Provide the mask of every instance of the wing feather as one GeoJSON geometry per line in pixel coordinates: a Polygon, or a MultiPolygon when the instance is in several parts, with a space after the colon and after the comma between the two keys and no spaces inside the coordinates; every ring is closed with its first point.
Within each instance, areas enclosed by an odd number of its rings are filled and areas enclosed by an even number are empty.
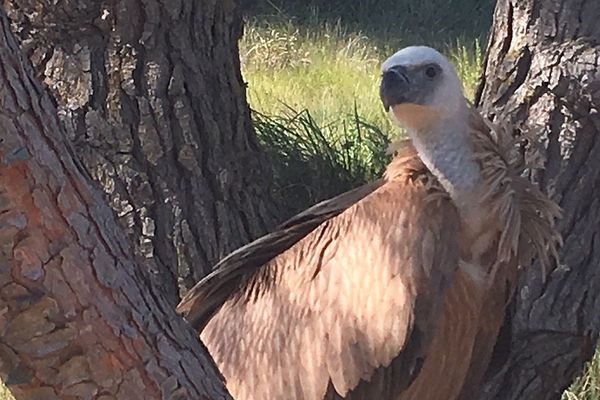
{"type": "Polygon", "coordinates": [[[313,400],[347,398],[352,399],[377,398],[382,400],[395,398],[417,375],[425,357],[438,320],[446,288],[458,265],[457,231],[459,223],[457,212],[448,198],[429,182],[431,178],[420,163],[409,157],[400,165],[392,163],[383,181],[338,198],[338,204],[324,203],[282,225],[280,232],[264,238],[232,254],[183,301],[180,309],[201,331],[201,337],[225,376],[228,388],[236,399],[294,399],[313,400]],[[248,372],[254,374],[254,379],[247,379],[248,372]]]}
{"type": "Polygon", "coordinates": [[[183,315],[194,328],[201,331],[209,320],[228,298],[242,287],[252,284],[256,281],[249,279],[255,277],[256,272],[273,258],[288,249],[329,219],[339,214],[355,203],[359,201],[382,184],[382,181],[376,181],[317,204],[278,226],[273,232],[258,239],[236,250],[219,262],[210,273],[187,292],[178,305],[177,312],[183,315]]]}

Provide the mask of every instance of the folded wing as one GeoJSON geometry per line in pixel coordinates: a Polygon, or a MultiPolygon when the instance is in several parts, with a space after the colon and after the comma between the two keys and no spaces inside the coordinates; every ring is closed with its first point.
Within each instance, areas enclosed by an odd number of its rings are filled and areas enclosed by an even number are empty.
{"type": "Polygon", "coordinates": [[[431,176],[412,155],[398,158],[389,167],[384,180],[341,196],[333,203],[324,203],[284,224],[279,231],[235,252],[183,300],[179,310],[201,330],[201,336],[226,379],[228,388],[236,399],[297,399],[314,400],[341,398],[364,398],[393,399],[417,376],[435,331],[445,293],[458,264],[457,231],[460,223],[455,209],[445,193],[431,184],[431,176]]]}

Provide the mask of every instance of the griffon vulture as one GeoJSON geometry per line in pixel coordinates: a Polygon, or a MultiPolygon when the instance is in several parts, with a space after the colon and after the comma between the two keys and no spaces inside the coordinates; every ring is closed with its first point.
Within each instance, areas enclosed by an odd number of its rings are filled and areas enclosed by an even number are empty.
{"type": "Polygon", "coordinates": [[[274,231],[226,257],[184,297],[178,309],[197,330],[226,380],[229,391],[236,400],[319,400],[323,399],[436,400],[469,399],[488,366],[518,268],[537,256],[545,261],[554,256],[560,240],[552,224],[560,209],[521,175],[522,167],[513,161],[514,146],[504,144],[507,134],[487,123],[465,100],[457,74],[448,59],[429,47],[408,47],[391,56],[382,66],[381,100],[393,119],[407,130],[409,139],[395,145],[396,154],[381,179],[321,203],[292,218],[274,231]]]}

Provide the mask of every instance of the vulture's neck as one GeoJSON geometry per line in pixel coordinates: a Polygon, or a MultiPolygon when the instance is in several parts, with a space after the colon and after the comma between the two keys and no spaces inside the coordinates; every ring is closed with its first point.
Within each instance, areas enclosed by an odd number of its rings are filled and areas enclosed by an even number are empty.
{"type": "Polygon", "coordinates": [[[494,231],[494,216],[488,208],[489,204],[485,202],[482,196],[485,192],[480,163],[477,162],[468,124],[468,116],[465,112],[464,116],[444,120],[427,130],[411,134],[413,143],[422,161],[435,176],[450,195],[461,217],[460,239],[461,257],[477,265],[481,262],[481,257],[489,248],[492,242],[494,231]]]}
{"type": "Polygon", "coordinates": [[[465,111],[465,116],[444,119],[434,126],[429,126],[426,131],[409,132],[414,145],[421,159],[428,168],[438,179],[461,211],[466,211],[477,202],[474,196],[481,180],[481,173],[479,164],[475,160],[473,146],[469,137],[468,116],[465,111]]]}

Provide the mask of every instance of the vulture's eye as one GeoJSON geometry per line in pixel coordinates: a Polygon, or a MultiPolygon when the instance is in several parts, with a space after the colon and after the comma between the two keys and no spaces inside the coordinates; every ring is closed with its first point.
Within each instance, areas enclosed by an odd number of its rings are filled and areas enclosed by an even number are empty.
{"type": "Polygon", "coordinates": [[[426,76],[430,78],[434,78],[437,74],[437,69],[433,66],[428,66],[425,71],[426,76]]]}

